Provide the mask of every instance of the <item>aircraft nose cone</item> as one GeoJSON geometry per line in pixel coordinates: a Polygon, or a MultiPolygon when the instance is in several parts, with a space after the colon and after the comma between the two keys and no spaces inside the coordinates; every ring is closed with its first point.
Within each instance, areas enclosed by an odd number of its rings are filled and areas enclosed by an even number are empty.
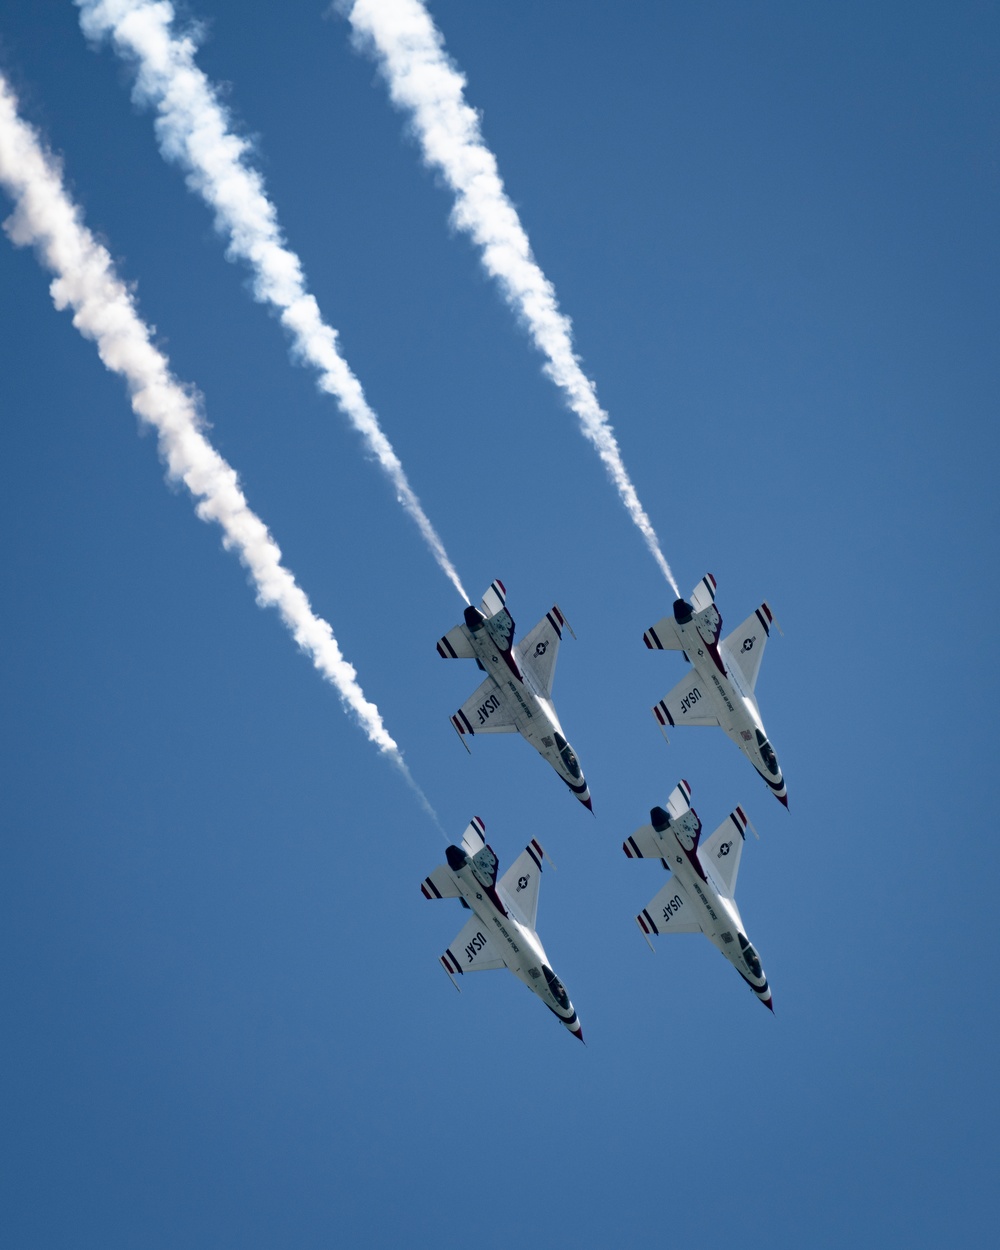
{"type": "Polygon", "coordinates": [[[578,1019],[573,1025],[569,1026],[571,1032],[583,1042],[584,1040],[582,1026],[578,1019]]]}
{"type": "Polygon", "coordinates": [[[592,799],[589,792],[584,796],[578,796],[582,804],[593,813],[593,808],[592,799]]]}
{"type": "Polygon", "coordinates": [[[787,790],[779,794],[775,793],[777,798],[788,811],[788,799],[787,790]]]}
{"type": "Polygon", "coordinates": [[[761,999],[762,1003],[774,1014],[773,999],[769,992],[767,999],[761,999]]]}

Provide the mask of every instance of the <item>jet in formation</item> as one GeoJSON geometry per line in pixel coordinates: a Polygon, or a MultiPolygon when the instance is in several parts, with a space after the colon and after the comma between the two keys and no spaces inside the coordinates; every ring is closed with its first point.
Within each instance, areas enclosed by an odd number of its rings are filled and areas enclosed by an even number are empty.
{"type": "Polygon", "coordinates": [[[463,836],[461,846],[448,845],[445,864],[436,868],[420,886],[427,899],[458,897],[474,914],[439,960],[457,987],[456,974],[507,967],[533,992],[573,1035],[583,1040],[582,1026],[563,985],[553,971],[535,928],[543,849],[534,839],[498,881],[498,859],[483,837],[486,828],[480,818],[473,818],[463,836]]]}
{"type": "Polygon", "coordinates": [[[628,858],[659,858],[672,875],[667,883],[635,919],[650,945],[650,935],[703,932],[735,968],[760,1001],[773,1012],[771,992],[758,955],[747,936],[734,894],[748,818],[738,806],[705,842],[700,842],[701,822],[690,806],[690,786],[682,780],[670,795],[666,810],[655,806],[650,813],[651,823],[635,831],[622,845],[628,858]]]}
{"type": "Polygon", "coordinates": [[[715,604],[716,579],[710,573],[698,584],[689,602],[679,598],[673,604],[673,615],[665,617],[644,633],[645,645],[651,649],[680,650],[694,667],[652,710],[665,736],[667,725],[720,726],[747,757],[781,803],[787,808],[787,791],[774,749],[767,738],[754,692],[764,649],[775,618],[765,601],[740,626],[720,642],[722,618],[715,604]]]}
{"type": "Polygon", "coordinates": [[[436,651],[444,658],[472,658],[488,676],[451,719],[459,735],[518,732],[535,747],[584,806],[593,811],[589,789],[576,756],[564,735],[552,702],[551,691],[562,630],[569,627],[558,606],[554,606],[520,643],[514,644],[515,623],[505,605],[506,591],[501,581],[494,581],[483,598],[480,610],[470,605],[465,609],[464,621],[439,640],[436,651]]]}

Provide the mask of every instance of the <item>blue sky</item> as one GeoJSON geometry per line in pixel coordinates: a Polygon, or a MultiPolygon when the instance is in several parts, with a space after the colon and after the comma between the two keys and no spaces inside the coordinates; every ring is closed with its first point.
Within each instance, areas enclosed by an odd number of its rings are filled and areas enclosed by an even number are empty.
{"type": "Polygon", "coordinates": [[[536,836],[559,866],[543,882],[538,929],[584,1021],[584,1049],[506,974],[469,979],[457,996],[436,961],[465,918],[456,904],[424,902],[418,883],[443,857],[445,841],[292,643],[182,492],[166,487],[152,436],[139,436],[122,387],[52,303],[33,255],[0,244],[0,525],[4,550],[0,921],[3,967],[2,1239],[15,1247],[609,1245],[654,1238],[758,1247],[983,1243],[993,1223],[996,995],[990,897],[996,871],[990,738],[998,675],[988,632],[997,614],[997,18],[990,5],[432,4],[543,268],[552,280],[682,589],[712,570],[731,626],[767,597],[786,634],[769,645],[757,693],[789,785],[786,814],[720,733],[679,730],[665,747],[648,708],[681,677],[679,657],[646,652],[641,632],[669,609],[670,593],[514,319],[447,218],[450,205],[342,21],[298,0],[255,10],[218,0],[192,11],[209,23],[199,64],[227,90],[309,282],[471,592],[501,576],[520,631],[557,601],[578,634],[562,648],[554,695],[595,797],[591,818],[525,744],[506,736],[461,747],[447,720],[477,684],[474,666],[440,661],[433,648],[462,607],[330,401],[319,396],[214,236],[208,212],[161,157],[114,54],[87,48],[69,2],[8,0],[0,24],[0,62],[157,331],[177,375],[200,389],[213,436],[378,707],[452,839],[479,813],[503,865],[536,836]],[[737,900],[775,992],[773,1019],[700,937],[646,950],[632,917],[660,886],[663,873],[621,855],[621,841],[683,776],[709,829],[741,802],[762,836],[746,845],[737,900]]]}

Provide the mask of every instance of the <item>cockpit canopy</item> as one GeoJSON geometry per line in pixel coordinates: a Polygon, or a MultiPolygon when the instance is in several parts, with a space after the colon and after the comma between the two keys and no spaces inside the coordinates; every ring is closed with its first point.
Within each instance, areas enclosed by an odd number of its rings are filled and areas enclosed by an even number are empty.
{"type": "Polygon", "coordinates": [[[744,960],[751,971],[759,980],[763,975],[760,961],[754,947],[742,933],[738,933],[738,938],[744,960]]]}
{"type": "Polygon", "coordinates": [[[581,769],[575,754],[565,738],[559,733],[555,733],[555,741],[564,765],[573,777],[577,779],[581,776],[581,769]]]}
{"type": "Polygon", "coordinates": [[[564,1010],[568,1010],[569,1006],[569,999],[565,989],[560,980],[548,966],[543,964],[542,969],[550,991],[555,999],[564,1010]]]}
{"type": "Polygon", "coordinates": [[[756,730],[756,737],[759,750],[766,766],[773,775],[777,775],[779,771],[776,756],[773,749],[760,730],[756,730]]]}

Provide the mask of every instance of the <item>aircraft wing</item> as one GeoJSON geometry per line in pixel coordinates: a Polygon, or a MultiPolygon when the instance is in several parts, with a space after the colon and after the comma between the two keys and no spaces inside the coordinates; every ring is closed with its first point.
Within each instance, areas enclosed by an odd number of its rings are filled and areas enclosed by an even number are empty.
{"type": "Polygon", "coordinates": [[[436,647],[438,654],[444,658],[475,658],[475,652],[470,641],[468,629],[464,624],[459,624],[439,640],[436,647]]]}
{"type": "Polygon", "coordinates": [[[564,620],[559,607],[555,605],[515,648],[515,657],[521,670],[529,672],[539,693],[546,698],[550,697],[564,620]]]}
{"type": "Polygon", "coordinates": [[[474,914],[453,941],[441,959],[441,963],[450,974],[455,974],[501,968],[507,966],[497,947],[493,944],[482,920],[474,914]]]}
{"type": "Polygon", "coordinates": [[[497,891],[514,916],[535,931],[543,850],[539,843],[533,839],[500,880],[497,891]]]}
{"type": "Polygon", "coordinates": [[[472,734],[516,732],[517,727],[500,696],[498,688],[492,677],[488,677],[451,718],[453,724],[460,735],[472,734]]]}
{"type": "Polygon", "coordinates": [[[720,647],[728,668],[738,667],[749,692],[754,691],[765,646],[768,639],[773,616],[768,604],[764,602],[740,625],[721,642],[720,647]]]}
{"type": "Polygon", "coordinates": [[[695,916],[695,911],[684,888],[674,875],[635,919],[647,937],[650,933],[657,934],[702,932],[702,928],[695,916]]]}
{"type": "Polygon", "coordinates": [[[453,874],[445,865],[436,868],[421,884],[421,891],[427,899],[438,899],[452,897],[460,897],[461,893],[455,882],[453,874]]]}
{"type": "Polygon", "coordinates": [[[706,841],[700,845],[697,853],[704,869],[713,876],[724,894],[729,898],[733,898],[745,835],[747,819],[742,807],[737,807],[706,841]]]}
{"type": "Polygon", "coordinates": [[[711,710],[704,683],[695,670],[691,668],[677,685],[653,708],[654,715],[661,726],[671,725],[719,726],[719,721],[711,710]]]}

